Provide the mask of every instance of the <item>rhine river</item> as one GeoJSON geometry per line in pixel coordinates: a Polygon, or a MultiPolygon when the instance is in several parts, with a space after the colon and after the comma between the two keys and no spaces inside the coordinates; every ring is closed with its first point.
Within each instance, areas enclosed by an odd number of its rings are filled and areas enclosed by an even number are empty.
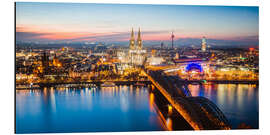
{"type": "Polygon", "coordinates": [[[259,94],[258,85],[244,84],[217,84],[213,85],[203,85],[203,87],[199,85],[189,85],[188,87],[191,92],[192,96],[202,96],[207,98],[214,102],[225,115],[229,121],[232,126],[232,128],[236,128],[240,125],[238,124],[244,123],[252,128],[258,129],[259,125],[259,94]]]}
{"type": "MultiPolygon", "coordinates": [[[[16,133],[39,133],[62,132],[88,132],[133,131],[157,131],[168,130],[172,123],[169,119],[163,116],[154,101],[155,95],[146,87],[122,86],[118,86],[116,87],[95,87],[78,89],[80,88],[47,88],[43,90],[16,90],[16,133]]],[[[258,128],[258,88],[256,85],[216,84],[214,85],[206,85],[202,86],[198,85],[189,85],[189,88],[193,96],[203,96],[208,98],[215,103],[224,113],[235,129],[239,123],[244,123],[253,127],[251,128],[258,128]]]]}

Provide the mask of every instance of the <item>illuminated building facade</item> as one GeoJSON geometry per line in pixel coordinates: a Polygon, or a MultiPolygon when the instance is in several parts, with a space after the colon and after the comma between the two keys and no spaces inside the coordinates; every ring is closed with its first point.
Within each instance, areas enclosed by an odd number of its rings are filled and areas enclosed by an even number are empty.
{"type": "Polygon", "coordinates": [[[132,27],[130,42],[129,43],[129,63],[131,63],[133,65],[142,65],[145,59],[146,50],[143,50],[143,46],[141,36],[141,32],[139,27],[138,35],[137,40],[135,45],[135,43],[134,32],[132,27]]]}
{"type": "Polygon", "coordinates": [[[59,69],[63,66],[59,59],[57,58],[56,54],[55,54],[53,59],[51,61],[48,54],[44,51],[41,57],[41,65],[36,67],[37,68],[33,70],[35,74],[36,73],[37,73],[43,76],[44,75],[50,75],[60,73],[59,69]]]}
{"type": "Polygon", "coordinates": [[[55,53],[55,56],[54,56],[52,65],[56,67],[60,67],[62,65],[58,58],[57,57],[55,53]]]}

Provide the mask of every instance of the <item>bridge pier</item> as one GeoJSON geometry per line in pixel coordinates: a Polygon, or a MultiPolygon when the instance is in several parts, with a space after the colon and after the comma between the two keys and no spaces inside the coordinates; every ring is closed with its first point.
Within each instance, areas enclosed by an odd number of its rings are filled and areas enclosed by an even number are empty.
{"type": "Polygon", "coordinates": [[[153,92],[155,88],[154,84],[151,84],[151,89],[153,92]]]}
{"type": "Polygon", "coordinates": [[[173,110],[173,108],[169,103],[168,105],[168,114],[171,115],[173,110]]]}

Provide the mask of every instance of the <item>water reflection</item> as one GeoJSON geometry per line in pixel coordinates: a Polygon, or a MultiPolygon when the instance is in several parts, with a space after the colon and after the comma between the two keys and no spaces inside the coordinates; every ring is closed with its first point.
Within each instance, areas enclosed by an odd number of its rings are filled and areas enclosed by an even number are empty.
{"type": "Polygon", "coordinates": [[[114,87],[103,87],[99,88],[95,87],[85,88],[54,88],[52,87],[41,90],[16,90],[16,133],[33,133],[56,132],[72,132],[111,131],[159,131],[164,129],[158,114],[157,113],[154,102],[154,94],[148,92],[148,89],[144,87],[124,86],[118,86],[114,87]]]}
{"type": "Polygon", "coordinates": [[[149,101],[150,111],[153,112],[154,110],[154,99],[155,101],[154,97],[154,93],[151,92],[149,95],[149,101]]]}
{"type": "Polygon", "coordinates": [[[238,124],[245,123],[252,126],[252,128],[258,128],[258,86],[256,85],[244,84],[210,84],[212,85],[206,84],[208,85],[189,85],[188,88],[190,89],[192,96],[202,96],[206,97],[215,103],[225,114],[228,119],[232,124],[233,128],[237,128],[238,124]]]}
{"type": "Polygon", "coordinates": [[[168,117],[166,121],[166,125],[169,131],[172,131],[172,121],[170,117],[168,117]]]}

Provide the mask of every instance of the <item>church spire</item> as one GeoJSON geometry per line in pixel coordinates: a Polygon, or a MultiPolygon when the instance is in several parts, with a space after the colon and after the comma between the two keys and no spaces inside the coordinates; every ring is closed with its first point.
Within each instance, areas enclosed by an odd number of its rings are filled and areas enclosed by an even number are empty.
{"type": "Polygon", "coordinates": [[[140,29],[139,27],[138,35],[138,39],[142,38],[140,37],[141,33],[140,34],[140,29]]]}
{"type": "Polygon", "coordinates": [[[135,39],[134,38],[134,32],[132,27],[131,38],[135,39]]]}
{"type": "Polygon", "coordinates": [[[132,27],[132,29],[131,36],[129,45],[130,49],[134,49],[135,43],[134,32],[132,27]]]}
{"type": "Polygon", "coordinates": [[[140,28],[139,28],[137,41],[137,45],[138,49],[142,49],[142,44],[141,35],[140,28]]]}

